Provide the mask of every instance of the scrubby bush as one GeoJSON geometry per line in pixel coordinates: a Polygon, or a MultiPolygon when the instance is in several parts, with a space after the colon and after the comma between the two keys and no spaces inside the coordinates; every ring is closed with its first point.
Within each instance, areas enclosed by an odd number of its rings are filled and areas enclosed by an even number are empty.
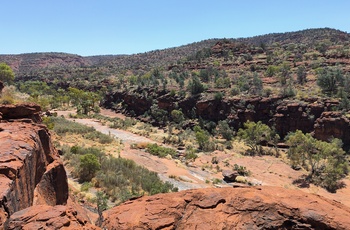
{"type": "Polygon", "coordinates": [[[83,135],[84,138],[91,140],[95,140],[102,144],[112,143],[114,139],[114,137],[109,135],[107,135],[97,131],[93,131],[83,135]]]}
{"type": "Polygon", "coordinates": [[[95,131],[95,129],[91,127],[86,126],[78,123],[67,120],[61,117],[51,117],[51,118],[54,123],[54,129],[52,130],[56,131],[54,132],[60,135],[67,133],[82,134],[84,134],[95,131]]]}
{"type": "Polygon", "coordinates": [[[170,148],[160,146],[155,143],[153,144],[148,144],[146,148],[146,151],[153,155],[163,158],[167,156],[168,155],[173,156],[171,157],[176,157],[177,154],[175,150],[170,148]]]}
{"type": "Polygon", "coordinates": [[[198,142],[199,148],[200,149],[204,151],[211,151],[215,150],[215,145],[211,140],[209,133],[208,133],[204,130],[199,127],[200,126],[195,126],[194,129],[195,134],[197,142],[198,142]]]}
{"type": "Polygon", "coordinates": [[[232,139],[234,135],[234,132],[230,127],[227,121],[219,121],[217,127],[217,133],[227,140],[228,140],[228,141],[232,139]]]}
{"type": "Polygon", "coordinates": [[[194,76],[189,82],[188,86],[188,90],[190,91],[192,95],[196,95],[202,93],[204,90],[204,86],[200,81],[198,78],[199,77],[194,76]]]}
{"type": "Polygon", "coordinates": [[[241,165],[234,164],[233,169],[233,170],[238,172],[239,175],[244,176],[248,176],[252,173],[248,170],[247,170],[245,166],[241,166],[241,165]]]}
{"type": "Polygon", "coordinates": [[[180,123],[184,120],[184,115],[181,110],[177,110],[175,109],[171,111],[171,117],[174,122],[179,124],[180,123]]]}
{"type": "Polygon", "coordinates": [[[118,200],[122,202],[132,197],[142,195],[140,194],[146,193],[151,195],[159,193],[164,193],[178,190],[173,185],[167,182],[163,183],[155,172],[152,172],[145,168],[137,165],[134,161],[121,158],[107,157],[102,159],[101,166],[101,170],[97,174],[96,178],[98,183],[113,200],[118,200]]]}
{"type": "Polygon", "coordinates": [[[168,182],[164,183],[162,182],[157,174],[141,166],[137,165],[134,161],[122,158],[117,158],[110,156],[106,156],[100,149],[94,148],[86,148],[75,145],[68,150],[67,146],[65,146],[64,157],[65,160],[69,161],[69,165],[73,166],[73,170],[72,175],[78,177],[81,182],[85,182],[82,186],[82,191],[88,190],[90,186],[100,187],[112,200],[122,202],[136,196],[139,196],[145,193],[151,195],[159,193],[164,193],[179,190],[168,182]]]}

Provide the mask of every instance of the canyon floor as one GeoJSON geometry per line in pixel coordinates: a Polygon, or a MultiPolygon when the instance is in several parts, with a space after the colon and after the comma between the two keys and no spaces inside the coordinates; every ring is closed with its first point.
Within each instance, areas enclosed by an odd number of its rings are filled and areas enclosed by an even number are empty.
{"type": "MultiPolygon", "coordinates": [[[[282,157],[278,158],[271,156],[244,156],[244,147],[243,143],[235,142],[232,150],[216,151],[209,153],[200,153],[195,161],[185,164],[175,159],[161,158],[151,155],[143,150],[130,148],[132,144],[143,143],[157,143],[162,145],[159,140],[138,135],[129,131],[109,128],[98,121],[93,119],[71,119],[76,122],[94,127],[96,130],[106,134],[111,134],[123,142],[123,149],[116,151],[111,151],[110,154],[118,154],[122,157],[133,160],[138,164],[158,173],[162,180],[171,182],[181,190],[185,190],[194,188],[217,187],[228,187],[233,185],[228,184],[222,180],[222,170],[231,169],[234,164],[240,165],[246,167],[252,174],[246,179],[253,184],[268,186],[275,186],[290,189],[294,189],[322,196],[341,203],[350,207],[350,181],[348,177],[343,180],[344,186],[335,193],[330,193],[324,189],[311,184],[301,187],[293,182],[297,180],[306,172],[293,170],[287,163],[287,161],[283,156],[283,148],[281,152],[282,157]],[[212,157],[217,157],[218,164],[212,164],[212,157]],[[212,183],[220,179],[221,183],[212,183]]],[[[126,118],[121,114],[117,114],[108,110],[101,110],[102,115],[111,117],[126,118]]],[[[57,115],[64,115],[66,118],[73,111],[59,111],[57,115]]],[[[160,135],[163,131],[159,130],[160,135]]]]}

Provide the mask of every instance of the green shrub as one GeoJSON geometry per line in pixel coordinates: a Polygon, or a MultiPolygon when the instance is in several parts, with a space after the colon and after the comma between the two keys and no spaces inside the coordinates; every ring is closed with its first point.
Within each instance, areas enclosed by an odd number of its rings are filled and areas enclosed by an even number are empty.
{"type": "Polygon", "coordinates": [[[222,180],[218,179],[219,178],[214,178],[212,181],[213,184],[217,184],[222,183],[222,180]]]}
{"type": "Polygon", "coordinates": [[[92,186],[92,183],[90,182],[85,182],[81,185],[81,189],[79,189],[83,192],[87,192],[92,186]]]}
{"type": "Polygon", "coordinates": [[[132,197],[141,195],[145,192],[152,195],[158,193],[164,193],[178,190],[173,185],[167,182],[163,183],[155,172],[150,171],[142,166],[138,166],[134,161],[121,158],[107,157],[103,159],[101,165],[101,170],[97,174],[96,178],[98,182],[99,186],[103,187],[106,192],[112,199],[121,201],[122,202],[132,197]]]}
{"type": "Polygon", "coordinates": [[[192,151],[191,151],[187,153],[186,152],[185,159],[188,160],[194,160],[199,156],[197,154],[192,151]]]}
{"type": "Polygon", "coordinates": [[[188,89],[191,93],[192,95],[196,95],[201,93],[205,90],[204,86],[200,81],[198,77],[194,76],[193,76],[188,85],[188,89]]]}
{"type": "Polygon", "coordinates": [[[228,122],[226,121],[219,121],[218,123],[217,130],[218,134],[219,134],[224,138],[229,141],[230,140],[232,139],[234,135],[234,131],[230,128],[228,122]]]}
{"type": "Polygon", "coordinates": [[[176,151],[173,149],[165,147],[159,146],[155,143],[153,144],[148,144],[146,148],[146,151],[153,155],[155,155],[162,158],[166,157],[167,155],[171,155],[172,157],[176,157],[177,155],[176,151]]]}
{"type": "Polygon", "coordinates": [[[329,96],[333,96],[337,93],[339,86],[342,86],[344,82],[344,76],[342,70],[338,68],[322,68],[324,69],[320,69],[317,71],[318,76],[317,83],[320,87],[321,88],[323,93],[329,96]]]}
{"type": "Polygon", "coordinates": [[[196,138],[199,145],[199,148],[204,151],[213,151],[215,148],[215,144],[211,141],[209,133],[202,129],[198,126],[195,126],[194,129],[196,138]]]}
{"type": "Polygon", "coordinates": [[[84,138],[91,140],[96,140],[100,143],[103,144],[112,143],[114,139],[114,137],[107,135],[97,131],[93,131],[93,132],[88,133],[84,135],[84,138]]]}
{"type": "Polygon", "coordinates": [[[48,129],[53,130],[55,124],[52,120],[51,117],[43,117],[42,120],[43,124],[44,124],[46,125],[48,129]]]}
{"type": "Polygon", "coordinates": [[[91,179],[95,176],[96,172],[100,169],[100,164],[97,157],[93,154],[89,153],[89,154],[82,155],[80,158],[79,173],[79,181],[82,182],[91,181],[91,179]]]}
{"type": "Polygon", "coordinates": [[[54,123],[54,129],[53,127],[54,132],[60,135],[67,133],[82,134],[83,134],[95,131],[95,129],[91,127],[86,126],[78,123],[67,120],[61,117],[51,117],[51,119],[54,123]]]}
{"type": "Polygon", "coordinates": [[[216,94],[215,92],[214,99],[216,101],[221,101],[222,100],[224,95],[222,94],[224,93],[218,92],[216,94]]]}
{"type": "Polygon", "coordinates": [[[247,170],[245,166],[241,166],[241,165],[234,164],[233,169],[233,170],[238,172],[239,175],[244,176],[248,176],[252,173],[248,170],[247,170]]]}

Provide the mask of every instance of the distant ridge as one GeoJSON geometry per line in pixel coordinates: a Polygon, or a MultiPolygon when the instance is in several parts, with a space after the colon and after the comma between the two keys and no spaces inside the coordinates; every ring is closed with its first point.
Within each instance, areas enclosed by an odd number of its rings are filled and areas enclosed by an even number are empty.
{"type": "Polygon", "coordinates": [[[226,40],[235,42],[252,44],[258,46],[262,44],[270,45],[274,43],[286,44],[291,43],[303,43],[307,45],[313,44],[318,41],[327,39],[333,43],[350,41],[350,34],[339,30],[328,28],[319,28],[317,29],[308,29],[294,32],[278,33],[274,33],[246,38],[228,39],[222,39],[214,38],[188,44],[177,47],[170,48],[129,55],[100,55],[83,57],[75,54],[59,53],[52,52],[44,53],[31,53],[12,55],[0,55],[0,62],[4,62],[10,65],[14,70],[17,76],[19,77],[36,75],[43,70],[62,71],[73,68],[99,68],[99,67],[124,69],[133,68],[145,69],[160,66],[170,65],[195,53],[205,48],[210,48],[218,42],[222,40],[226,40]]]}

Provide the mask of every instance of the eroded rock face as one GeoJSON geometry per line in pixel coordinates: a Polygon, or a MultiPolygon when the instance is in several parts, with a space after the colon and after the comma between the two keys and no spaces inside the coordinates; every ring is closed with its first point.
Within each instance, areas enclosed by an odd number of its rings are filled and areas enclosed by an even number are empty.
{"type": "Polygon", "coordinates": [[[35,122],[40,122],[41,120],[40,113],[42,108],[38,105],[33,103],[28,103],[26,104],[6,105],[0,105],[0,111],[1,119],[6,120],[17,119],[21,119],[25,121],[25,119],[30,119],[34,121],[35,122]]]}
{"type": "Polygon", "coordinates": [[[66,173],[57,151],[53,146],[51,142],[51,138],[46,126],[34,122],[40,120],[40,106],[32,104],[24,105],[0,105],[0,111],[3,117],[0,121],[0,219],[0,229],[3,227],[7,219],[16,212],[29,207],[35,204],[56,205],[66,204],[68,196],[68,186],[66,173]]]}
{"type": "Polygon", "coordinates": [[[247,187],[245,188],[216,188],[183,191],[178,193],[165,194],[161,194],[149,197],[143,197],[136,200],[130,201],[109,210],[104,213],[104,222],[103,227],[110,230],[113,229],[350,229],[350,209],[334,201],[329,200],[316,195],[310,194],[295,190],[291,190],[275,187],[247,187]]]}
{"type": "Polygon", "coordinates": [[[338,106],[339,100],[319,100],[316,98],[311,98],[306,101],[300,102],[290,101],[281,97],[269,97],[231,98],[219,100],[204,98],[199,95],[188,97],[172,96],[162,91],[156,91],[145,88],[142,92],[115,92],[107,95],[102,105],[108,108],[117,110],[121,112],[125,112],[139,116],[150,110],[153,103],[157,103],[158,107],[170,113],[174,109],[180,109],[186,117],[194,118],[195,117],[211,121],[217,122],[221,120],[228,120],[230,125],[237,130],[242,127],[246,121],[261,121],[266,124],[275,129],[282,139],[290,132],[294,132],[300,130],[305,133],[315,132],[315,137],[325,141],[333,137],[340,138],[346,146],[350,146],[350,137],[344,129],[350,125],[347,118],[331,111],[338,106]],[[116,104],[124,106],[116,108],[116,104]]]}
{"type": "Polygon", "coordinates": [[[346,145],[350,145],[350,122],[348,118],[340,112],[330,111],[328,112],[323,112],[320,117],[316,121],[314,128],[314,136],[318,139],[322,140],[327,141],[332,137],[341,139],[346,145]]]}

